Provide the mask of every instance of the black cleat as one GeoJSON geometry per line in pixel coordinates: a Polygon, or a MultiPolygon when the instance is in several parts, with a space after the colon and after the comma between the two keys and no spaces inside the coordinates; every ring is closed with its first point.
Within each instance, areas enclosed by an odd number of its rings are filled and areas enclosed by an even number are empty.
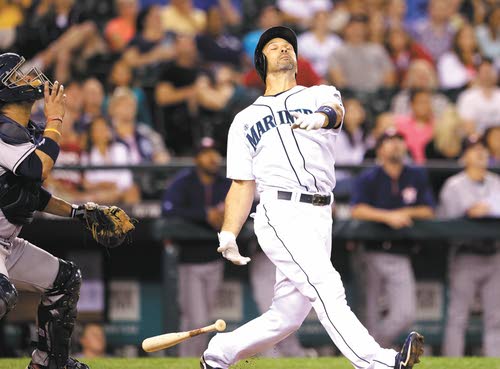
{"type": "Polygon", "coordinates": [[[416,332],[411,332],[406,339],[400,352],[396,356],[396,361],[394,369],[412,369],[414,365],[420,362],[419,358],[424,352],[423,346],[424,342],[424,337],[420,334],[416,332]]]}
{"type": "Polygon", "coordinates": [[[206,363],[203,354],[200,359],[200,369],[221,369],[223,368],[219,368],[213,367],[206,363]]]}

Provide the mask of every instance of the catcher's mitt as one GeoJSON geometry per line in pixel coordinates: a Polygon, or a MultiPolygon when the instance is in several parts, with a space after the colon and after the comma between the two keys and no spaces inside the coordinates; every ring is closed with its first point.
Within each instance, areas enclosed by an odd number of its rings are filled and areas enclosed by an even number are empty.
{"type": "Polygon", "coordinates": [[[90,202],[73,208],[73,216],[81,220],[87,230],[89,231],[96,242],[108,248],[113,248],[118,246],[124,242],[129,236],[131,231],[135,229],[134,223],[122,209],[116,206],[109,207],[90,202]]]}

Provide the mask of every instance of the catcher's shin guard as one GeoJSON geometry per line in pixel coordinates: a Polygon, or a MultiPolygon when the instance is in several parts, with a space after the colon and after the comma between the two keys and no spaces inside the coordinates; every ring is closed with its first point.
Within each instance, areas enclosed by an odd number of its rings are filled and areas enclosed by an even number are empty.
{"type": "Polygon", "coordinates": [[[16,306],[18,294],[16,289],[5,274],[0,273],[0,320],[11,310],[16,306]]]}
{"type": "Polygon", "coordinates": [[[81,273],[74,263],[59,259],[60,264],[58,273],[52,288],[48,290],[44,293],[44,297],[56,297],[60,295],[62,296],[50,305],[40,304],[38,310],[38,342],[37,347],[39,351],[47,352],[49,360],[48,369],[62,369],[66,367],[69,356],[70,341],[74,326],[77,314],[76,308],[79,296],[82,278],[81,273]]]}

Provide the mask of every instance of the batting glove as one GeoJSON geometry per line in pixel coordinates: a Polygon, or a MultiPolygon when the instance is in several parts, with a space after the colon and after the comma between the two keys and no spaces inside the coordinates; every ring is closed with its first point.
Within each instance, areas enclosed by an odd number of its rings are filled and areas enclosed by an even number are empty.
{"type": "Polygon", "coordinates": [[[292,112],[291,115],[294,116],[295,120],[291,127],[292,129],[299,128],[304,129],[308,131],[312,130],[316,130],[322,128],[325,122],[325,115],[321,113],[304,114],[297,112],[292,112]]]}
{"type": "Polygon", "coordinates": [[[216,250],[223,255],[222,256],[236,265],[245,265],[252,260],[248,257],[245,257],[240,254],[238,247],[236,243],[236,238],[234,234],[226,231],[221,231],[223,232],[218,233],[220,247],[216,250]]]}

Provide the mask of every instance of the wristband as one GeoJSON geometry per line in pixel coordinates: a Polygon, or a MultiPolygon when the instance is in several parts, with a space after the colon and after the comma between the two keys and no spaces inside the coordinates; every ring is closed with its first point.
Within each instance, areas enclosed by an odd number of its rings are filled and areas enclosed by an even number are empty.
{"type": "Polygon", "coordinates": [[[53,132],[57,134],[61,137],[62,136],[61,132],[60,132],[56,129],[51,128],[47,128],[43,131],[46,132],[53,132]]]}
{"type": "Polygon", "coordinates": [[[314,112],[317,113],[322,113],[328,116],[328,125],[322,128],[328,129],[332,129],[335,128],[336,123],[337,119],[337,114],[335,110],[331,107],[326,105],[322,105],[314,112]]]}
{"type": "Polygon", "coordinates": [[[37,147],[37,149],[43,152],[49,156],[54,162],[56,162],[60,149],[58,144],[52,139],[48,137],[44,136],[43,141],[42,139],[42,144],[37,147]]]}
{"type": "Polygon", "coordinates": [[[84,205],[80,205],[72,204],[71,207],[72,207],[70,217],[73,218],[77,217],[78,218],[83,217],[84,213],[85,213],[85,209],[84,205]]]}

